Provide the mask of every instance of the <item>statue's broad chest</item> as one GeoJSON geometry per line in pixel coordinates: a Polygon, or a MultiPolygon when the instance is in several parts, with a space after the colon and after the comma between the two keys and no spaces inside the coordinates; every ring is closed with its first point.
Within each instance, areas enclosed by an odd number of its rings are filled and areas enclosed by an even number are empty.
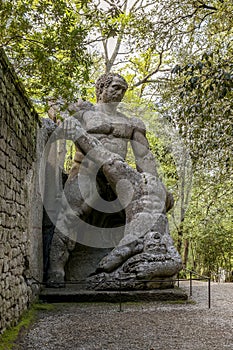
{"type": "Polygon", "coordinates": [[[116,115],[112,116],[106,114],[100,113],[96,113],[94,117],[89,118],[86,122],[86,128],[90,133],[106,135],[112,136],[118,138],[131,139],[134,130],[134,126],[131,122],[131,120],[127,118],[120,115],[116,115]]]}
{"type": "Polygon", "coordinates": [[[131,139],[133,132],[134,128],[132,124],[131,125],[130,120],[124,119],[119,118],[118,120],[114,120],[114,119],[109,121],[111,126],[111,134],[115,137],[120,137],[128,139],[131,139]]]}

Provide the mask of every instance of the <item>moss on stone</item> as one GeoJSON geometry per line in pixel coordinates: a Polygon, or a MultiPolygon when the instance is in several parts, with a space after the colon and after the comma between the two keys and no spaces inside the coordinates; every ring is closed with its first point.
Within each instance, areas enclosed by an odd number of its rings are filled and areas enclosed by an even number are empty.
{"type": "Polygon", "coordinates": [[[34,322],[39,311],[50,311],[54,309],[54,305],[50,304],[45,304],[39,303],[38,304],[34,304],[31,308],[24,312],[18,324],[17,325],[6,330],[0,338],[0,350],[6,350],[17,349],[17,339],[18,339],[25,334],[25,333],[28,329],[34,322]]]}

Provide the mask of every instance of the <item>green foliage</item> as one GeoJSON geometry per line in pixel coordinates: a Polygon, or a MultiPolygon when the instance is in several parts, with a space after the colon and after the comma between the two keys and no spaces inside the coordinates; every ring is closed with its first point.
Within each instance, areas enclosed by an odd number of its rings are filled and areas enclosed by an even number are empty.
{"type": "Polygon", "coordinates": [[[193,160],[205,159],[205,165],[209,161],[213,164],[213,158],[209,155],[215,152],[216,159],[215,163],[220,161],[225,162],[231,157],[232,151],[231,143],[232,133],[233,91],[233,65],[231,59],[223,59],[219,52],[208,54],[205,52],[199,61],[187,64],[183,67],[176,65],[172,71],[180,76],[177,79],[178,89],[177,87],[176,103],[178,108],[176,116],[174,116],[174,122],[179,125],[180,131],[188,143],[191,151],[193,160]]]}
{"type": "Polygon", "coordinates": [[[64,163],[64,170],[67,174],[69,173],[71,169],[73,164],[73,160],[76,152],[76,149],[74,143],[71,141],[67,140],[66,143],[66,155],[64,163]]]}
{"type": "Polygon", "coordinates": [[[184,35],[179,47],[174,45],[172,49],[174,62],[170,77],[165,90],[161,91],[162,95],[159,106],[161,111],[173,124],[178,129],[188,148],[192,157],[194,174],[193,195],[189,203],[189,208],[180,224],[176,223],[172,233],[183,256],[184,263],[190,267],[209,274],[212,271],[217,272],[220,266],[228,270],[232,270],[232,235],[230,227],[232,220],[232,131],[233,100],[232,31],[233,23],[231,13],[233,6],[231,1],[194,2],[183,3],[180,10],[181,15],[179,24],[174,20],[178,12],[170,13],[179,2],[166,2],[165,6],[172,5],[166,16],[170,16],[170,24],[174,23],[173,36],[178,37],[178,30],[182,31],[180,24],[185,20],[184,35]]]}
{"type": "Polygon", "coordinates": [[[175,161],[172,152],[171,145],[168,144],[167,140],[165,140],[161,138],[155,137],[157,136],[153,133],[147,133],[147,137],[150,144],[151,150],[155,157],[156,162],[159,173],[165,184],[169,189],[175,191],[177,187],[178,175],[175,161]]]}
{"type": "Polygon", "coordinates": [[[233,207],[232,194],[232,182],[228,178],[222,183],[216,182],[214,175],[205,174],[208,179],[196,178],[193,196],[187,215],[184,222],[184,235],[186,239],[189,239],[191,247],[190,266],[197,269],[200,272],[210,274],[210,272],[218,272],[219,267],[223,267],[230,272],[233,266],[233,261],[232,250],[233,246],[232,225],[232,211],[233,207]]]}
{"type": "Polygon", "coordinates": [[[56,98],[61,96],[66,98],[70,98],[81,91],[80,82],[88,81],[88,73],[91,60],[89,55],[86,49],[85,40],[87,36],[88,29],[82,22],[82,16],[80,12],[83,6],[80,2],[73,2],[73,8],[65,1],[39,1],[35,0],[21,1],[20,0],[10,1],[7,0],[2,3],[0,32],[1,34],[1,45],[4,49],[13,63],[17,73],[21,78],[31,98],[40,102],[45,101],[51,97],[56,98]]]}

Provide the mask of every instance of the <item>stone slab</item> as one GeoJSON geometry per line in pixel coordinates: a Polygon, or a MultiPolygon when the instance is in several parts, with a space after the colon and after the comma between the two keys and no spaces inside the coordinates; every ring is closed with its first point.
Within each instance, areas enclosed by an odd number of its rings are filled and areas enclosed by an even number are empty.
{"type": "Polygon", "coordinates": [[[183,290],[177,287],[170,289],[141,290],[135,291],[104,291],[82,290],[75,288],[73,285],[72,287],[58,288],[44,288],[41,292],[39,298],[41,301],[50,303],[69,302],[107,302],[111,303],[128,302],[137,302],[168,301],[172,301],[187,300],[188,296],[183,290]]]}

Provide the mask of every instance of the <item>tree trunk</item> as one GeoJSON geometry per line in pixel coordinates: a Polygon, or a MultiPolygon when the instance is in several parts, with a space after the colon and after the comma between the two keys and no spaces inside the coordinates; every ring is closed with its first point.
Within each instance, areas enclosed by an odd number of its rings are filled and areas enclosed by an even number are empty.
{"type": "Polygon", "coordinates": [[[187,265],[188,258],[189,252],[189,241],[190,240],[186,239],[184,241],[184,250],[183,259],[183,263],[186,269],[187,265]]]}

